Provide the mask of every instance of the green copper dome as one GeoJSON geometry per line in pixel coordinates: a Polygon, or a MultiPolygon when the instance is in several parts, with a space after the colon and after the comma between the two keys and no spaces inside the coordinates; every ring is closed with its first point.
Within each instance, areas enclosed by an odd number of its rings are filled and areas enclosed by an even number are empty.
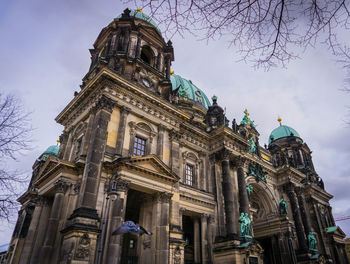
{"type": "Polygon", "coordinates": [[[269,137],[269,144],[273,141],[278,140],[276,139],[292,136],[300,138],[300,136],[298,132],[292,128],[288,126],[282,125],[280,125],[280,126],[274,129],[271,133],[269,137]]]}
{"type": "Polygon", "coordinates": [[[191,80],[189,80],[185,79],[178,75],[172,74],[170,80],[171,80],[172,88],[173,91],[177,89],[179,89],[178,93],[179,97],[186,98],[187,98],[191,100],[203,107],[207,110],[209,106],[211,106],[210,102],[206,95],[198,87],[193,84],[191,80]]]}
{"type": "MultiPolygon", "coordinates": [[[[154,20],[147,15],[142,12],[143,11],[139,9],[137,10],[131,10],[129,15],[131,16],[129,17],[134,17],[142,20],[152,25],[155,29],[161,33],[160,28],[159,30],[158,26],[154,20]]],[[[121,19],[122,15],[120,15],[116,17],[121,19]]]]}
{"type": "Polygon", "coordinates": [[[55,156],[57,156],[59,151],[59,146],[57,145],[51,145],[53,146],[49,146],[43,154],[43,155],[45,154],[49,154],[55,156]]]}

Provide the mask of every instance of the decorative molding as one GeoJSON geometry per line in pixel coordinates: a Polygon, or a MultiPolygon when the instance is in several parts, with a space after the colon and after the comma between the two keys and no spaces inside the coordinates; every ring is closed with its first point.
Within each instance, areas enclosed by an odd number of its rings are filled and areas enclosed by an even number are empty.
{"type": "Polygon", "coordinates": [[[130,182],[131,181],[127,180],[121,178],[118,178],[117,181],[117,192],[127,192],[129,189],[130,182]]]}
{"type": "Polygon", "coordinates": [[[99,110],[105,110],[109,112],[110,113],[112,113],[114,107],[116,106],[117,102],[114,100],[103,94],[97,102],[96,104],[96,108],[99,110]]]}

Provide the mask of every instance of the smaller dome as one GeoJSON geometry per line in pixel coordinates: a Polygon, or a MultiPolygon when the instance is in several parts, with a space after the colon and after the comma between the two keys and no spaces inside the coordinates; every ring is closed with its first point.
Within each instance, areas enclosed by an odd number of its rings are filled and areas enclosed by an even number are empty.
{"type": "Polygon", "coordinates": [[[52,145],[51,147],[50,145],[42,155],[47,154],[54,155],[52,156],[57,156],[59,151],[59,146],[57,145],[52,145]]]}
{"type": "Polygon", "coordinates": [[[280,126],[274,129],[271,133],[269,137],[269,144],[274,141],[281,138],[292,136],[296,137],[301,138],[298,132],[292,128],[288,126],[282,125],[280,125],[280,126]]]}
{"type": "Polygon", "coordinates": [[[172,74],[170,80],[171,80],[172,88],[173,91],[177,89],[179,89],[179,97],[186,98],[187,98],[193,101],[203,107],[207,110],[210,105],[211,107],[211,104],[209,100],[202,90],[201,90],[189,80],[185,79],[178,75],[174,74],[172,74]]]}
{"type": "MultiPolygon", "coordinates": [[[[157,23],[150,17],[142,12],[142,10],[131,10],[129,15],[131,16],[129,17],[134,17],[142,20],[150,24],[159,32],[161,32],[159,28],[158,27],[157,23]]],[[[121,19],[122,15],[120,15],[116,17],[121,19]]]]}

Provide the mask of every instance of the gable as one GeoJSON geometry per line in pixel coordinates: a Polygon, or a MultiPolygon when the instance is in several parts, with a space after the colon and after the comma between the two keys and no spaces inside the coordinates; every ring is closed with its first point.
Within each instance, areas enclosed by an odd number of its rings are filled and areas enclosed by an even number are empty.
{"type": "Polygon", "coordinates": [[[119,166],[126,166],[130,170],[134,171],[138,171],[151,177],[173,182],[178,182],[180,178],[163,162],[155,155],[151,154],[146,156],[136,156],[124,159],[120,161],[119,166]]]}

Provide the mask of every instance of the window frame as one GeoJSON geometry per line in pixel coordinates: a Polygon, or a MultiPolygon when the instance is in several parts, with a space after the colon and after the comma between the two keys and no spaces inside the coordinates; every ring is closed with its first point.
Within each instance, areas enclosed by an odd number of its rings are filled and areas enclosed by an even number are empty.
{"type": "Polygon", "coordinates": [[[185,172],[184,183],[187,185],[194,187],[195,173],[195,165],[188,163],[186,163],[185,166],[185,172]]]}
{"type": "Polygon", "coordinates": [[[147,139],[144,138],[138,135],[135,135],[133,145],[132,156],[143,156],[147,154],[147,139]],[[141,148],[138,148],[138,146],[141,146],[141,148]]]}

